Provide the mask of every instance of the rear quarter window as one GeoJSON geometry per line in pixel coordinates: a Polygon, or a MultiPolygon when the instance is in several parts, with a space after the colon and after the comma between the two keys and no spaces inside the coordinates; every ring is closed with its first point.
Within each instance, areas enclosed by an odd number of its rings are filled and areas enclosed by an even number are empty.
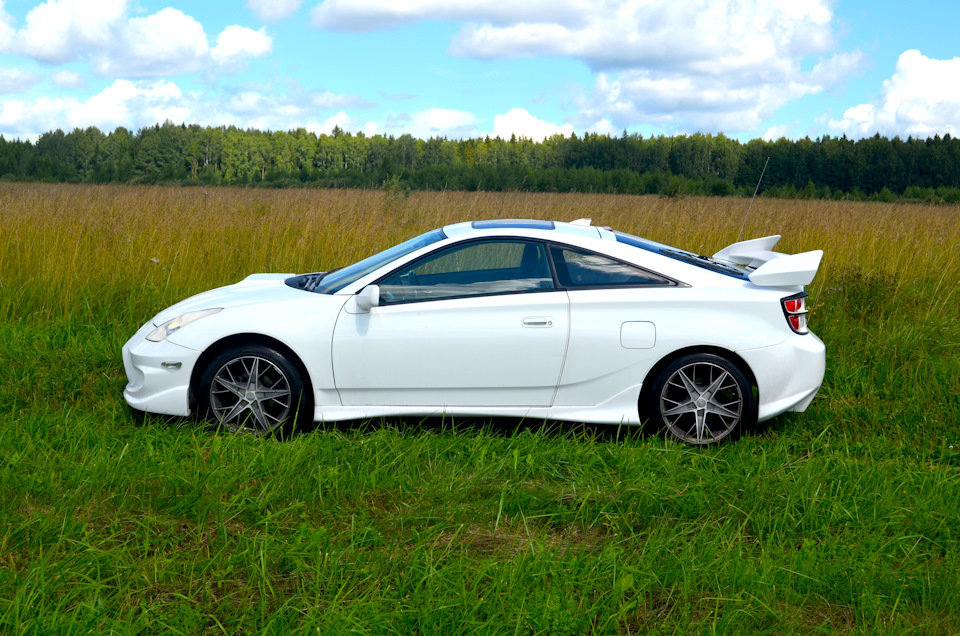
{"type": "Polygon", "coordinates": [[[604,287],[620,287],[662,285],[675,285],[674,281],[644,269],[590,251],[553,245],[550,249],[558,281],[561,286],[569,288],[604,287]]]}

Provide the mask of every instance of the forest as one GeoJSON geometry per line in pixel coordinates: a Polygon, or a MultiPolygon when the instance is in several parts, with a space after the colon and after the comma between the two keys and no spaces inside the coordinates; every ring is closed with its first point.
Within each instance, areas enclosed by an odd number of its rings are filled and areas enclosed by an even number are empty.
{"type": "Polygon", "coordinates": [[[539,142],[524,138],[419,139],[407,134],[396,136],[354,134],[335,127],[331,134],[318,134],[302,129],[276,132],[167,122],[133,131],[120,127],[107,134],[94,127],[64,132],[59,129],[41,134],[36,141],[0,138],[0,180],[89,183],[152,183],[286,187],[302,186],[367,188],[384,187],[406,190],[462,190],[725,196],[752,195],[767,165],[759,191],[766,197],[895,201],[901,199],[945,203],[960,203],[960,142],[948,134],[924,139],[875,136],[856,140],[842,137],[739,141],[718,133],[647,137],[625,132],[619,137],[590,133],[567,137],[556,135],[539,142]]]}

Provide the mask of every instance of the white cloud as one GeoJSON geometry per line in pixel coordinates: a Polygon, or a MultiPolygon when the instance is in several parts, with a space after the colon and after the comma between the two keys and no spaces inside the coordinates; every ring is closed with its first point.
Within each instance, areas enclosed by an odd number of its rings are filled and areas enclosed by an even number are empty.
{"type": "Polygon", "coordinates": [[[324,0],[312,10],[314,23],[323,28],[358,31],[399,26],[416,20],[441,19],[465,22],[450,44],[451,54],[487,59],[496,58],[562,56],[579,59],[596,73],[593,95],[575,100],[580,112],[574,123],[586,129],[605,119],[615,129],[655,122],[664,128],[750,130],[789,101],[830,88],[856,72],[865,63],[861,52],[837,52],[830,0],[605,0],[560,0],[505,3],[499,0],[409,0],[324,0]],[[801,68],[812,60],[816,65],[808,72],[801,68]]]}
{"type": "Polygon", "coordinates": [[[32,101],[6,100],[0,103],[0,133],[8,138],[12,137],[34,139],[41,133],[63,127],[64,114],[77,104],[77,100],[70,98],[52,98],[42,97],[32,101]]]}
{"type": "Polygon", "coordinates": [[[523,108],[514,108],[502,115],[496,115],[494,119],[494,135],[506,139],[514,135],[531,139],[535,141],[540,141],[555,134],[560,134],[564,136],[570,136],[574,131],[570,124],[561,126],[536,118],[523,108]]]}
{"type": "Polygon", "coordinates": [[[87,87],[87,81],[85,77],[78,73],[67,70],[60,70],[51,74],[51,82],[57,87],[70,89],[87,87]]]}
{"type": "Polygon", "coordinates": [[[613,125],[608,119],[604,118],[587,127],[587,130],[596,134],[612,136],[617,136],[622,129],[618,130],[613,125]]]}
{"type": "Polygon", "coordinates": [[[358,96],[342,95],[326,91],[312,97],[311,102],[315,107],[323,109],[346,108],[350,107],[355,108],[368,108],[374,106],[375,104],[358,96]]]}
{"type": "Polygon", "coordinates": [[[779,125],[774,125],[768,128],[761,138],[768,141],[774,141],[785,137],[789,138],[794,128],[792,124],[777,124],[779,125]]]}
{"type": "Polygon", "coordinates": [[[645,70],[630,70],[616,75],[598,73],[591,98],[583,97],[576,100],[580,109],[578,123],[585,125],[604,117],[617,127],[624,128],[639,122],[656,124],[681,131],[692,128],[691,132],[701,129],[731,131],[757,128],[778,109],[792,99],[820,92],[823,87],[800,76],[794,81],[785,80],[781,83],[729,84],[726,78],[706,77],[680,73],[667,73],[645,70]]]}
{"type": "Polygon", "coordinates": [[[217,39],[217,45],[210,51],[214,60],[219,66],[239,69],[243,67],[248,58],[260,57],[272,53],[273,40],[266,33],[265,28],[256,30],[234,25],[229,26],[220,33],[217,39]]]}
{"type": "Polygon", "coordinates": [[[476,126],[476,117],[471,113],[457,110],[434,108],[403,115],[388,117],[387,127],[397,134],[408,133],[417,138],[426,139],[433,137],[461,138],[481,135],[476,126]]]}
{"type": "Polygon", "coordinates": [[[191,110],[184,102],[182,93],[174,83],[163,81],[133,83],[127,80],[118,80],[100,93],[71,108],[67,115],[72,127],[96,126],[102,130],[109,131],[121,125],[131,128],[169,120],[179,123],[190,120],[191,110]]]}
{"type": "Polygon", "coordinates": [[[120,39],[123,43],[99,54],[95,71],[102,76],[137,77],[150,77],[170,75],[199,70],[210,53],[206,35],[202,26],[198,21],[176,9],[166,8],[154,14],[141,18],[133,18],[128,21],[120,39]]]}
{"type": "Polygon", "coordinates": [[[39,82],[42,79],[34,73],[18,69],[6,69],[0,68],[0,93],[13,93],[22,92],[39,82]]]}
{"type": "Polygon", "coordinates": [[[350,116],[345,111],[341,111],[334,115],[328,118],[321,123],[316,121],[310,122],[304,125],[298,125],[290,128],[303,127],[308,131],[318,135],[324,134],[329,135],[333,132],[334,128],[337,127],[346,132],[355,133],[362,132],[367,136],[372,136],[377,134],[378,127],[376,123],[371,120],[363,124],[360,120],[350,116]]]}
{"type": "MultiPolygon", "coordinates": [[[[42,62],[58,64],[74,61],[91,60],[96,74],[106,77],[140,78],[167,76],[215,67],[220,73],[241,70],[247,59],[269,54],[272,50],[272,40],[263,29],[257,31],[236,25],[226,27],[218,36],[216,46],[211,49],[204,28],[197,20],[177,9],[168,7],[147,16],[128,18],[132,6],[131,0],[49,0],[31,10],[26,17],[24,27],[9,37],[9,50],[42,62]]],[[[3,50],[4,26],[11,28],[0,3],[0,51],[3,50]]]]}
{"type": "Polygon", "coordinates": [[[255,128],[261,130],[288,130],[302,127],[315,132],[330,132],[337,124],[346,131],[357,132],[362,130],[369,135],[376,134],[378,127],[375,122],[355,119],[342,110],[325,119],[318,119],[309,94],[280,95],[248,91],[226,98],[182,90],[175,82],[164,80],[149,80],[133,81],[119,78],[98,93],[85,100],[69,97],[26,100],[7,100],[0,102],[0,135],[33,139],[44,132],[60,128],[65,130],[94,126],[108,133],[120,125],[133,130],[170,120],[176,123],[196,123],[202,126],[234,125],[243,128],[255,128]]]}
{"type": "Polygon", "coordinates": [[[14,19],[5,11],[3,0],[0,0],[0,53],[8,52],[13,46],[13,42],[16,32],[14,25],[14,19]]]}
{"type": "Polygon", "coordinates": [[[169,120],[177,122],[192,122],[197,111],[196,101],[192,96],[183,94],[174,83],[165,81],[146,81],[134,83],[127,80],[117,80],[101,92],[84,101],[72,97],[51,99],[44,97],[28,101],[10,100],[0,103],[0,131],[6,135],[34,138],[41,133],[59,128],[68,130],[77,127],[83,128],[95,126],[107,133],[119,126],[134,129],[169,120]]]}
{"type": "Polygon", "coordinates": [[[247,5],[257,18],[265,22],[273,22],[285,19],[297,12],[302,4],[302,0],[247,0],[247,5]]]}
{"type": "Polygon", "coordinates": [[[531,0],[510,3],[497,0],[460,0],[454,3],[447,0],[405,0],[401,2],[394,0],[323,0],[311,12],[314,24],[323,28],[359,32],[394,27],[424,19],[457,20],[489,20],[499,24],[536,21],[549,14],[553,20],[568,22],[580,19],[595,8],[589,0],[531,0]]]}
{"type": "Polygon", "coordinates": [[[25,26],[15,35],[15,48],[20,52],[40,61],[52,63],[62,63],[75,58],[79,52],[94,48],[109,46],[116,36],[115,32],[123,23],[129,7],[129,0],[99,0],[92,2],[81,0],[48,0],[29,11],[25,19],[25,26]]]}
{"type": "Polygon", "coordinates": [[[344,130],[350,130],[356,127],[356,121],[349,117],[346,112],[342,111],[330,117],[322,124],[314,124],[306,129],[319,134],[331,134],[336,126],[344,130]]]}
{"type": "Polygon", "coordinates": [[[847,109],[840,120],[829,119],[828,127],[855,137],[869,136],[879,132],[886,136],[908,136],[927,137],[939,134],[960,135],[960,58],[940,60],[925,57],[919,50],[907,50],[899,56],[893,76],[883,82],[881,93],[875,103],[861,104],[847,109]]]}

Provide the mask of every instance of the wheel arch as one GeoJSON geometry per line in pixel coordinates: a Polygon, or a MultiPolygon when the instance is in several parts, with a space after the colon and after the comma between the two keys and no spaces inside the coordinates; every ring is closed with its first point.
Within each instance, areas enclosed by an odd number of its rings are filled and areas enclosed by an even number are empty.
{"type": "Polygon", "coordinates": [[[230,335],[215,342],[206,348],[195,363],[190,379],[189,402],[191,409],[195,409],[197,402],[197,391],[202,375],[212,360],[221,353],[231,348],[246,345],[259,345],[271,348],[284,356],[294,365],[301,376],[304,387],[308,395],[313,396],[312,380],[306,366],[297,354],[288,346],[282,342],[272,337],[256,333],[243,333],[230,335]]]}
{"type": "MultiPolygon", "coordinates": [[[[646,411],[646,405],[649,400],[649,395],[652,386],[664,369],[677,359],[690,354],[711,354],[727,359],[733,364],[746,376],[755,391],[758,386],[757,380],[752,370],[745,360],[733,351],[717,346],[702,345],[682,348],[674,351],[660,359],[648,372],[644,378],[638,398],[639,415],[641,422],[645,422],[648,418],[646,411]]],[[[759,404],[759,400],[755,401],[759,404]]]]}

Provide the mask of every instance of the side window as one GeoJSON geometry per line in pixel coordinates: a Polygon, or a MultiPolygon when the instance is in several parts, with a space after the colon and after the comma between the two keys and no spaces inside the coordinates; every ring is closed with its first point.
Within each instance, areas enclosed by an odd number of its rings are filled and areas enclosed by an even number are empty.
{"type": "Polygon", "coordinates": [[[637,286],[650,285],[671,285],[672,281],[637,267],[591,252],[565,247],[551,246],[551,253],[555,266],[559,283],[564,287],[574,288],[587,287],[637,286]]]}
{"type": "Polygon", "coordinates": [[[380,296],[382,304],[391,304],[495,294],[506,294],[535,291],[554,288],[545,246],[537,242],[517,240],[490,240],[454,246],[404,267],[380,281],[380,296]]]}

